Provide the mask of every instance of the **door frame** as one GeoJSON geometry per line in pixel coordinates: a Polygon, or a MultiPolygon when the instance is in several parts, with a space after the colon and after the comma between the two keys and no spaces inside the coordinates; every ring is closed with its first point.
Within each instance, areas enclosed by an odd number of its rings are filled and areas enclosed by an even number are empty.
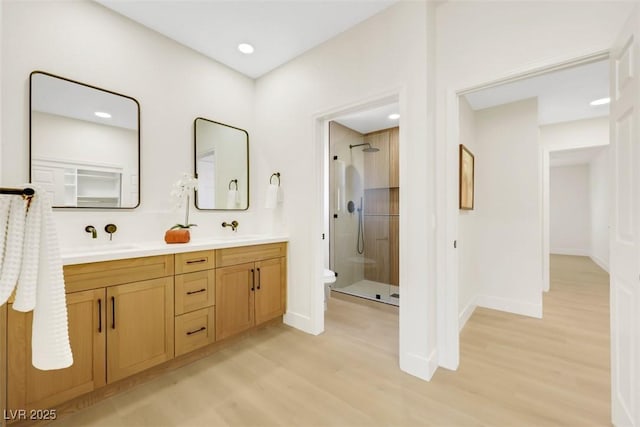
{"type": "MultiPolygon", "coordinates": [[[[312,229],[328,235],[329,211],[329,127],[328,122],[344,115],[373,108],[393,102],[398,102],[401,118],[399,140],[400,162],[400,200],[409,196],[403,192],[403,183],[406,183],[408,171],[403,168],[403,160],[407,155],[406,133],[402,130],[409,127],[407,109],[407,88],[402,84],[364,99],[357,99],[350,103],[331,108],[313,116],[315,137],[316,175],[316,193],[317,208],[312,229]]],[[[438,365],[434,356],[416,361],[417,357],[411,350],[410,335],[415,329],[415,313],[410,313],[410,304],[399,304],[399,361],[400,369],[422,379],[429,380],[438,365]]],[[[315,251],[318,255],[315,259],[312,315],[315,320],[314,326],[318,333],[324,330],[324,284],[322,279],[325,259],[328,253],[329,239],[322,240],[318,238],[313,240],[318,242],[315,251]]],[[[404,279],[408,267],[407,258],[402,256],[409,251],[410,232],[407,226],[407,210],[402,208],[401,202],[399,214],[400,277],[399,286],[399,294],[408,294],[407,288],[412,285],[404,279]]]]}
{"type": "MultiPolygon", "coordinates": [[[[590,53],[562,61],[552,61],[521,71],[506,74],[495,79],[476,83],[462,88],[446,90],[446,107],[445,146],[440,155],[440,160],[444,165],[445,185],[444,200],[439,199],[445,206],[445,220],[444,239],[440,240],[438,246],[444,253],[441,266],[445,272],[445,277],[438,285],[438,322],[439,326],[438,343],[439,365],[455,371],[458,367],[460,358],[459,349],[459,314],[458,299],[460,262],[454,245],[449,243],[459,239],[458,220],[459,215],[458,202],[458,155],[460,120],[459,113],[459,98],[465,94],[573,67],[607,59],[610,55],[610,49],[594,51],[590,53]],[[440,330],[440,323],[444,324],[440,330]]],[[[545,214],[547,207],[541,206],[542,211],[540,229],[543,239],[542,251],[543,261],[541,276],[541,291],[549,288],[549,261],[544,261],[546,249],[548,254],[548,229],[545,234],[545,214]]],[[[541,146],[540,152],[542,156],[541,167],[546,166],[544,152],[541,146]]],[[[544,198],[541,189],[539,197],[544,198]]]]}

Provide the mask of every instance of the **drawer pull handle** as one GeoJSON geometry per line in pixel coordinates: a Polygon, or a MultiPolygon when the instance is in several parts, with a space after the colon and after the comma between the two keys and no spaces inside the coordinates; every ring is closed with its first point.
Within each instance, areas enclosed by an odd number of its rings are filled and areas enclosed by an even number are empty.
{"type": "Polygon", "coordinates": [[[204,258],[203,259],[193,260],[189,260],[185,262],[188,264],[195,264],[202,263],[207,261],[208,260],[204,258]]]}
{"type": "Polygon", "coordinates": [[[258,276],[257,283],[257,289],[260,290],[261,288],[261,281],[260,268],[257,268],[257,278],[258,276]]]}
{"type": "Polygon", "coordinates": [[[206,328],[207,327],[203,326],[202,327],[194,331],[190,331],[186,332],[186,335],[191,335],[196,333],[201,332],[206,330],[206,328]]]}
{"type": "Polygon", "coordinates": [[[250,270],[252,275],[251,284],[251,291],[254,291],[255,289],[255,271],[256,270],[252,269],[250,270]]]}
{"type": "Polygon", "coordinates": [[[98,333],[101,333],[102,331],[102,303],[101,299],[98,299],[98,333]]]}
{"type": "Polygon", "coordinates": [[[202,289],[194,291],[187,291],[186,294],[189,295],[195,294],[203,292],[207,291],[206,290],[206,288],[202,288],[202,289]]]}

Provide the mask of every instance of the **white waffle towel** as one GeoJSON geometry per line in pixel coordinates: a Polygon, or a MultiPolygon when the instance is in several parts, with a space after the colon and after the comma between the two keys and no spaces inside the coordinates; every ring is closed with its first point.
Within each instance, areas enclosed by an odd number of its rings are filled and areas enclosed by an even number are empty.
{"type": "Polygon", "coordinates": [[[22,259],[22,253],[24,236],[26,203],[21,197],[13,196],[2,196],[2,203],[3,207],[0,210],[3,215],[0,227],[4,228],[2,239],[3,246],[2,247],[3,256],[0,275],[0,305],[4,304],[11,295],[16,285],[20,271],[22,259]]]}
{"type": "MultiPolygon", "coordinates": [[[[8,216],[2,216],[3,223],[7,224],[6,238],[4,244],[4,258],[0,280],[0,298],[5,295],[5,283],[1,278],[7,277],[7,284],[13,276],[16,267],[19,273],[13,309],[24,312],[33,310],[32,341],[32,365],[41,370],[63,369],[72,365],[73,359],[69,339],[66,299],[61,257],[50,202],[46,193],[37,188],[25,216],[26,202],[19,197],[12,197],[8,216]],[[14,212],[14,206],[18,207],[15,211],[20,212],[22,216],[22,222],[14,212]],[[18,248],[16,240],[21,244],[18,248]]],[[[4,214],[4,208],[0,203],[0,214],[4,214]]],[[[0,299],[0,304],[4,304],[8,297],[0,299]]],[[[16,285],[15,280],[9,294],[16,285]]]]}

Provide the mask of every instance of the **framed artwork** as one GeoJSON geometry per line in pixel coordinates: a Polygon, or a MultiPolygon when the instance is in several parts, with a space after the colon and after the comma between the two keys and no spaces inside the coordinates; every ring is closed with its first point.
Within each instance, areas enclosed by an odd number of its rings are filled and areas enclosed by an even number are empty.
{"type": "Polygon", "coordinates": [[[474,175],[475,161],[474,156],[464,145],[460,144],[459,149],[459,209],[464,210],[474,210],[474,175]]]}

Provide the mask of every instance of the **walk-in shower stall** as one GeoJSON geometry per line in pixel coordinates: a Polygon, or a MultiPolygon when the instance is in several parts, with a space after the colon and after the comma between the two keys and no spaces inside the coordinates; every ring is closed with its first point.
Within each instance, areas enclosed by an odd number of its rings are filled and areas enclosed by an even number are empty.
{"type": "Polygon", "coordinates": [[[399,198],[398,167],[398,127],[390,128],[363,134],[334,121],[330,123],[329,139],[330,143],[330,202],[330,257],[331,269],[337,273],[336,282],[331,285],[334,291],[395,305],[399,303],[399,246],[398,242],[399,198]]]}

